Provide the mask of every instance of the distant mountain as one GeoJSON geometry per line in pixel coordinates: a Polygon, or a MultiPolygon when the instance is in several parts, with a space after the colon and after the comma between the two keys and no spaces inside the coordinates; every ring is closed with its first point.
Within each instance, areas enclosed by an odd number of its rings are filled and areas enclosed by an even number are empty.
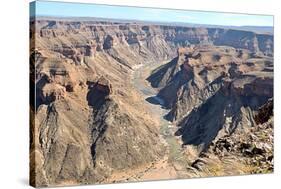
{"type": "Polygon", "coordinates": [[[178,22],[169,22],[149,21],[142,20],[124,19],[109,18],[93,17],[62,17],[42,16],[38,16],[37,19],[44,20],[52,20],[73,21],[81,21],[85,22],[90,21],[100,21],[116,23],[128,23],[133,24],[131,23],[141,24],[145,24],[143,23],[155,25],[176,26],[194,27],[213,28],[232,29],[239,30],[250,31],[262,34],[265,33],[269,34],[273,34],[274,30],[274,27],[270,26],[242,26],[220,25],[202,24],[198,23],[178,22]]]}

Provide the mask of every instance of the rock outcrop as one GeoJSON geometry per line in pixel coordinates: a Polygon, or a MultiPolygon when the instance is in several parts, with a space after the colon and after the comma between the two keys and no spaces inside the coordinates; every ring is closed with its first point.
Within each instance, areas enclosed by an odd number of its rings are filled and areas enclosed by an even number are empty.
{"type": "Polygon", "coordinates": [[[172,121],[178,121],[191,112],[194,107],[197,107],[220,90],[222,86],[227,85],[233,81],[233,85],[239,95],[249,96],[253,91],[258,95],[262,95],[259,93],[267,93],[268,98],[273,95],[273,74],[272,69],[273,61],[271,57],[253,55],[250,51],[241,49],[236,49],[228,47],[218,47],[207,45],[203,46],[199,46],[180,49],[177,57],[170,62],[155,70],[148,79],[153,87],[159,88],[158,96],[164,99],[166,107],[172,109],[166,117],[172,121]],[[241,91],[240,88],[246,88],[241,91]]]}
{"type": "Polygon", "coordinates": [[[266,103],[259,108],[256,115],[255,114],[256,126],[249,128],[249,132],[245,132],[242,130],[234,133],[230,136],[225,136],[219,139],[211,145],[208,153],[214,153],[222,158],[230,156],[239,157],[241,162],[247,166],[251,166],[251,173],[269,173],[273,171],[273,115],[273,99],[269,99],[266,103]],[[262,122],[259,121],[262,120],[262,122]]]}

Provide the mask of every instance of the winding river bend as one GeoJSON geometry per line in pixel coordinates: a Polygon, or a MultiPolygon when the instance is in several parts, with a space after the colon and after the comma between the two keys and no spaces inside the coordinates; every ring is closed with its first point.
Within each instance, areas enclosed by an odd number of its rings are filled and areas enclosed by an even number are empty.
{"type": "Polygon", "coordinates": [[[152,63],[144,64],[137,66],[133,72],[132,79],[132,83],[135,89],[141,93],[144,98],[144,102],[150,107],[151,113],[155,118],[159,120],[160,126],[160,140],[166,148],[166,152],[164,157],[146,170],[134,177],[138,180],[146,180],[169,179],[188,177],[182,173],[186,171],[186,164],[183,151],[181,147],[180,139],[174,135],[175,130],[178,128],[174,125],[163,117],[169,112],[169,109],[163,108],[164,100],[157,96],[158,90],[152,87],[146,79],[151,73],[153,70],[162,65],[169,62],[169,59],[160,63],[152,63]]]}

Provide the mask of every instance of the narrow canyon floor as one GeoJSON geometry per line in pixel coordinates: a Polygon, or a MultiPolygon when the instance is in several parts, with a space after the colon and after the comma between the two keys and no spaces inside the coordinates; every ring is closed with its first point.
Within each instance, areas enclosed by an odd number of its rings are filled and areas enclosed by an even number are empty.
{"type": "Polygon", "coordinates": [[[106,182],[140,181],[149,180],[160,180],[181,178],[185,178],[184,173],[185,168],[183,163],[184,159],[183,152],[181,146],[181,142],[180,138],[175,136],[174,134],[177,128],[173,123],[169,121],[164,118],[169,111],[170,110],[163,107],[164,102],[161,98],[157,96],[158,90],[152,87],[148,81],[146,80],[153,70],[160,66],[166,64],[171,60],[166,60],[161,63],[154,63],[142,64],[135,67],[133,72],[131,76],[132,84],[137,91],[141,94],[142,98],[140,99],[140,103],[144,103],[148,105],[149,109],[148,112],[150,112],[152,117],[156,119],[156,121],[160,123],[159,136],[160,136],[159,140],[165,147],[165,154],[162,158],[158,159],[150,164],[146,166],[140,167],[134,170],[116,173],[106,182]]]}

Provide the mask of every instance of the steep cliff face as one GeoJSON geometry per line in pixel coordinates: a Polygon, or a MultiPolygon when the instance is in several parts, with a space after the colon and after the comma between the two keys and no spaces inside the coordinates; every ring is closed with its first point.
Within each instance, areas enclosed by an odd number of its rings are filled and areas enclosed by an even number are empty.
{"type": "MultiPolygon", "coordinates": [[[[174,59],[169,63],[155,70],[148,79],[152,86],[159,88],[158,96],[165,99],[165,106],[172,109],[166,117],[172,121],[180,121],[184,116],[188,115],[193,108],[198,106],[216,93],[224,84],[225,77],[231,80],[241,78],[238,82],[244,83],[253,78],[261,78],[265,77],[265,81],[258,79],[255,81],[257,86],[262,85],[267,82],[272,90],[273,65],[272,58],[267,56],[259,56],[245,49],[239,49],[223,46],[217,47],[209,45],[204,45],[202,46],[194,46],[186,48],[180,48],[178,51],[178,57],[174,59]]],[[[258,94],[260,89],[254,89],[258,94]]]]}
{"type": "MultiPolygon", "coordinates": [[[[110,177],[113,173],[125,170],[129,168],[132,169],[137,168],[138,166],[147,164],[152,162],[159,157],[163,155],[163,151],[164,149],[159,142],[159,137],[157,128],[152,124],[155,124],[150,117],[143,115],[141,111],[137,110],[129,104],[117,102],[119,101],[108,80],[103,78],[98,80],[98,82],[93,85],[89,83],[89,91],[87,96],[88,102],[92,112],[90,113],[89,120],[89,125],[91,136],[91,154],[94,164],[94,166],[98,173],[102,178],[104,180],[110,177]],[[146,149],[148,145],[150,149],[146,149]]],[[[134,101],[128,98],[123,100],[129,100],[132,104],[134,101]]]]}
{"type": "Polygon", "coordinates": [[[261,52],[265,53],[269,56],[272,56],[273,52],[273,36],[271,35],[260,34],[256,34],[253,32],[245,31],[233,30],[229,30],[213,29],[209,31],[209,32],[214,45],[219,45],[231,46],[236,48],[240,48],[247,49],[255,53],[261,52]]]}
{"type": "Polygon", "coordinates": [[[270,98],[273,96],[272,83],[272,78],[267,78],[267,82],[259,81],[260,80],[264,80],[264,78],[249,78],[245,77],[231,82],[227,81],[223,85],[216,93],[198,107],[192,110],[189,115],[182,120],[179,124],[180,128],[177,132],[178,135],[182,135],[182,139],[185,144],[200,146],[202,150],[206,150],[210,143],[216,138],[226,135],[230,135],[237,129],[244,129],[245,131],[255,125],[254,118],[254,112],[270,98]],[[241,80],[248,80],[248,82],[241,85],[241,80]],[[258,86],[260,87],[258,92],[254,90],[258,86]]]}
{"type": "Polygon", "coordinates": [[[272,173],[274,168],[273,141],[273,126],[274,122],[273,115],[273,99],[269,99],[265,104],[259,107],[256,113],[254,113],[254,126],[248,127],[249,126],[237,129],[232,133],[217,137],[203,153],[192,162],[191,167],[191,172],[196,175],[201,174],[205,175],[209,173],[212,175],[228,175],[260,173],[272,173]]]}

